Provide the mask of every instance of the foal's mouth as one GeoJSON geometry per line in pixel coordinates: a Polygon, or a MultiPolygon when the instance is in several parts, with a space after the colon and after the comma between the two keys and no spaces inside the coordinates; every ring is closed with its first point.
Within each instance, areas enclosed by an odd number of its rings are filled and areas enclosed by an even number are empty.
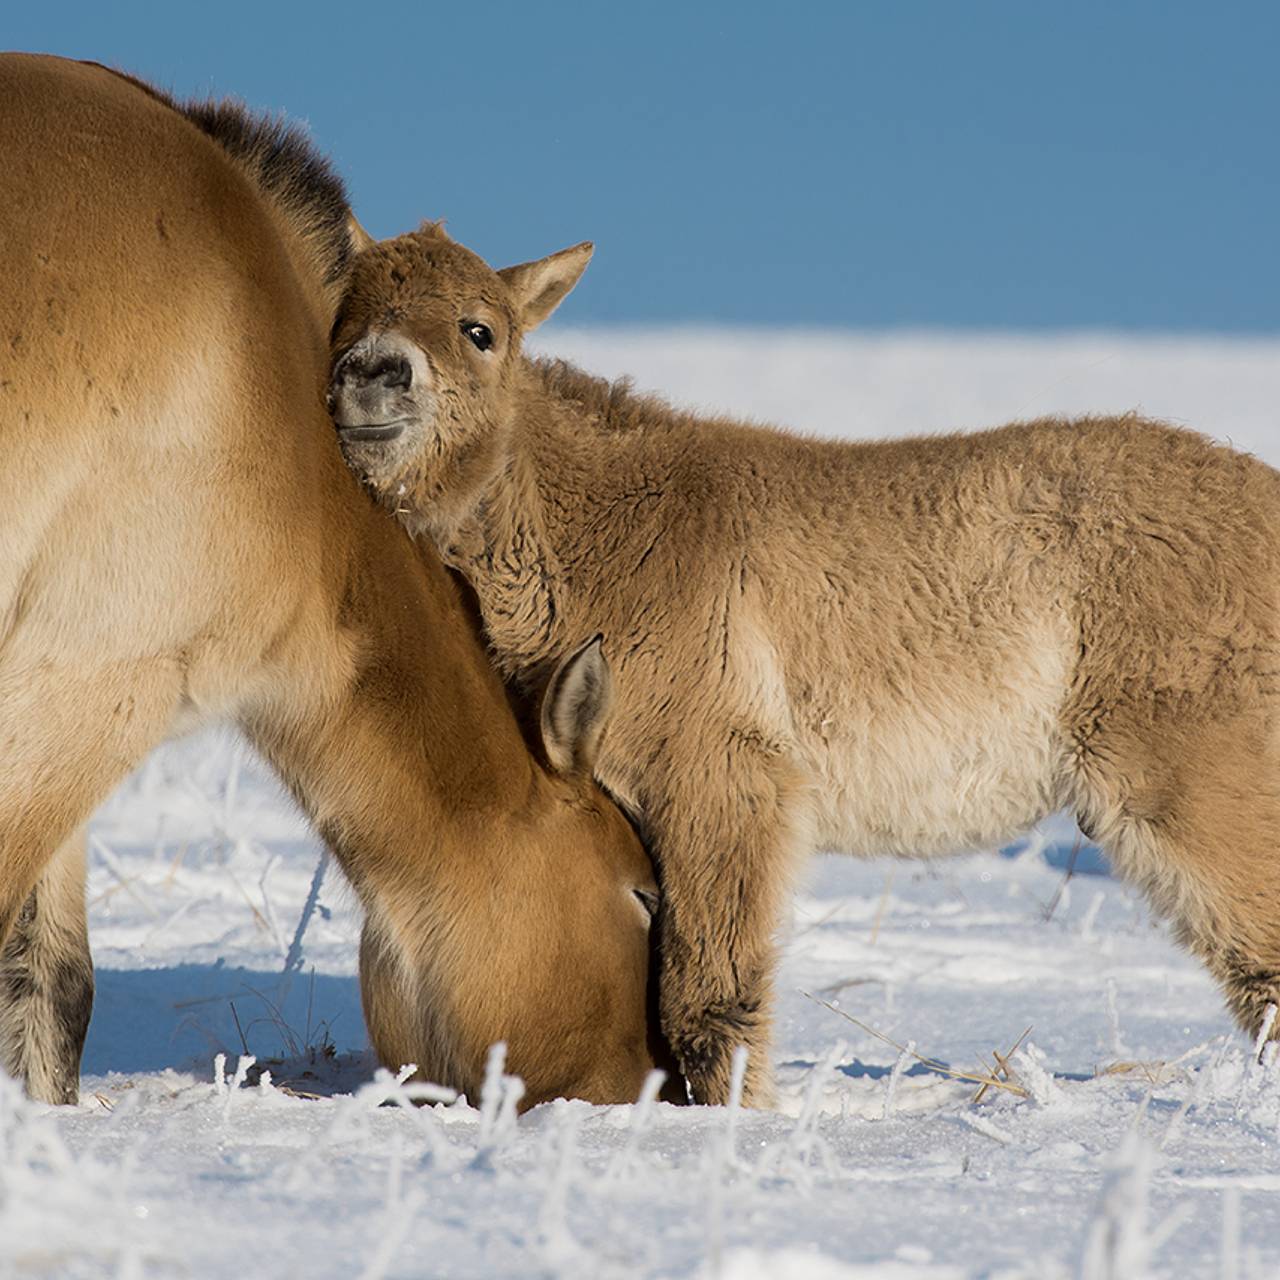
{"type": "Polygon", "coordinates": [[[374,423],[344,426],[339,423],[335,423],[340,440],[344,443],[370,443],[387,442],[397,439],[404,431],[411,421],[407,418],[400,418],[384,423],[374,423]]]}

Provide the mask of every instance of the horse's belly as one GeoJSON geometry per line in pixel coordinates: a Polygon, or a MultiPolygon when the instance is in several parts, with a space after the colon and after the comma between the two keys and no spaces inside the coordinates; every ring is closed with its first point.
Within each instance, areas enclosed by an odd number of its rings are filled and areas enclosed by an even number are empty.
{"type": "Polygon", "coordinates": [[[915,682],[915,690],[893,687],[852,689],[820,723],[803,731],[797,743],[813,789],[815,835],[822,847],[861,854],[930,855],[996,844],[1062,806],[1067,800],[1069,750],[1059,723],[1071,659],[1065,637],[1045,636],[992,666],[987,673],[942,670],[915,682]]]}

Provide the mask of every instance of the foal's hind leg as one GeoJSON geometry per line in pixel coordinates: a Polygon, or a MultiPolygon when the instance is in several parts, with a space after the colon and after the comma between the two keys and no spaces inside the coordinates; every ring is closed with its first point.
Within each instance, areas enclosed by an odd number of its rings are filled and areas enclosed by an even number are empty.
{"type": "MultiPolygon", "coordinates": [[[[1262,713],[1237,716],[1230,723],[1175,729],[1156,735],[1138,751],[1110,756],[1113,768],[1095,772],[1082,803],[1082,821],[1107,847],[1118,873],[1144,888],[1155,909],[1172,922],[1179,940],[1201,958],[1222,987],[1232,1014],[1250,1036],[1259,1033],[1268,1004],[1280,1005],[1280,751],[1262,713]]],[[[1280,1022],[1271,1033],[1280,1037],[1280,1022]]]]}
{"type": "Polygon", "coordinates": [[[83,830],[78,832],[60,846],[20,910],[0,957],[0,1065],[9,1075],[25,1080],[31,1096],[54,1104],[77,1102],[80,1060],[93,1003],[94,981],[87,931],[84,886],[85,863],[83,830]]]}

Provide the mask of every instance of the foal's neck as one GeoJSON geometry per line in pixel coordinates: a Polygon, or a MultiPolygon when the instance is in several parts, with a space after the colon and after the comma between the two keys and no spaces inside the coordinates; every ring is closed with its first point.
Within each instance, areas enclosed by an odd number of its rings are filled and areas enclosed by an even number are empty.
{"type": "Polygon", "coordinates": [[[504,678],[529,692],[544,685],[558,659],[575,640],[566,634],[566,620],[562,606],[564,568],[549,517],[550,508],[539,482],[539,468],[523,437],[514,444],[506,465],[492,480],[478,505],[441,549],[447,562],[464,574],[476,592],[493,655],[504,678]]]}
{"type": "Polygon", "coordinates": [[[526,359],[522,364],[518,416],[512,427],[506,463],[490,482],[479,503],[440,544],[446,560],[467,575],[479,598],[490,644],[503,675],[529,690],[544,681],[560,656],[589,636],[593,625],[581,600],[594,574],[606,571],[607,556],[600,540],[611,522],[626,521],[625,507],[636,498],[634,461],[625,442],[645,427],[632,410],[643,411],[647,403],[566,366],[549,367],[526,359]],[[610,411],[619,401],[628,420],[621,432],[610,411]]]}

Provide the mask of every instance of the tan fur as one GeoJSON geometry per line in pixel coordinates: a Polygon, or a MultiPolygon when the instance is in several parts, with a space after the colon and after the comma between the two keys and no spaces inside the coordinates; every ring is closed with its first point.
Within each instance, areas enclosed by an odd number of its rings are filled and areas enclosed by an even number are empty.
{"type": "Polygon", "coordinates": [[[698,417],[555,363],[520,356],[522,298],[474,256],[429,225],[357,259],[334,353],[362,340],[382,355],[412,344],[424,352],[430,383],[386,398],[408,424],[394,442],[346,445],[349,460],[415,530],[428,532],[474,582],[496,656],[507,673],[536,681],[579,634],[599,628],[617,656],[617,706],[597,768],[602,780],[642,816],[661,866],[664,1025],[699,1099],[723,1101],[735,1042],[753,1049],[752,1099],[768,1098],[766,1055],[774,930],[797,854],[818,844],[875,854],[922,855],[995,843],[1066,804],[1220,979],[1239,1022],[1252,1032],[1280,993],[1280,729],[1280,612],[1280,477],[1266,466],[1187,431],[1131,417],[1021,423],[974,435],[860,444],[822,442],[718,418],[698,417]],[[490,351],[466,342],[465,324],[478,316],[495,329],[490,351]]]}
{"type": "Polygon", "coordinates": [[[77,831],[55,852],[12,926],[0,955],[0,1002],[4,1003],[0,1024],[0,1062],[10,1074],[24,1080],[32,1096],[48,1102],[74,1104],[78,1098],[78,1065],[92,1010],[94,979],[88,944],[85,899],[85,851],[83,831],[77,831]]]}
{"type": "Polygon", "coordinates": [[[46,1101],[72,1101],[92,985],[83,918],[83,860],[73,835],[96,804],[166,734],[223,716],[235,720],[278,769],[334,850],[367,910],[361,983],[374,1044],[389,1066],[415,1061],[424,1075],[475,1094],[490,1041],[508,1040],[509,1067],[527,1078],[526,1105],[565,1092],[604,1102],[631,1099],[663,1051],[647,1013],[650,954],[645,911],[632,890],[653,891],[652,871],[636,836],[583,770],[557,771],[531,750],[502,685],[485,660],[469,598],[431,550],[418,548],[363,495],[343,464],[322,404],[335,287],[349,233],[339,185],[302,143],[227,107],[180,109],[153,90],[94,66],[12,54],[0,59],[3,272],[0,276],[0,531],[0,1064],[46,1101]]]}

